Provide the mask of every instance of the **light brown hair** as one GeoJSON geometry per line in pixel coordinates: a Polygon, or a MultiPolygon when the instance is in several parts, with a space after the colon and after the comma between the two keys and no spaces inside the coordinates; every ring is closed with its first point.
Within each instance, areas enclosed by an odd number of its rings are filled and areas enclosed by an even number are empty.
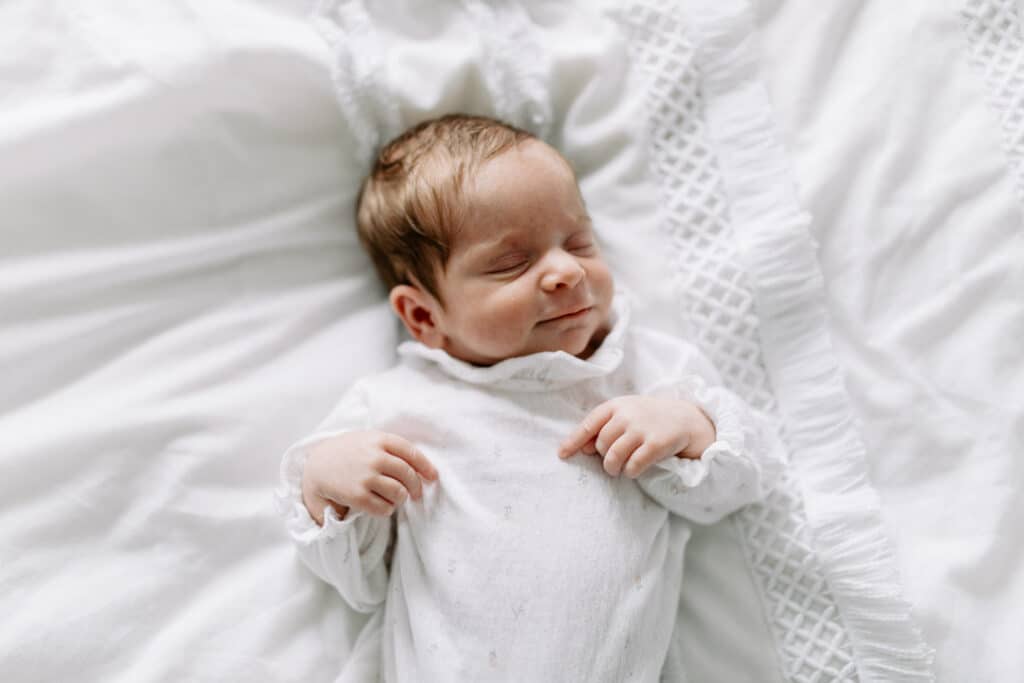
{"type": "Polygon", "coordinates": [[[464,191],[466,182],[482,164],[523,141],[536,138],[530,133],[492,118],[459,114],[449,114],[416,125],[403,133],[382,148],[360,190],[356,211],[357,227],[360,241],[371,257],[378,274],[389,290],[400,284],[422,286],[444,306],[438,287],[438,274],[443,271],[451,252],[453,242],[465,217],[464,191]]]}

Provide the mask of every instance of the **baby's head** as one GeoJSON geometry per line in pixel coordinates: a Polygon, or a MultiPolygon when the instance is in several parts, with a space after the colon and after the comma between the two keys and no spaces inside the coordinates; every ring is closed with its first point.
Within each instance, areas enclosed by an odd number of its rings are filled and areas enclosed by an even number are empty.
{"type": "Polygon", "coordinates": [[[586,358],[607,334],[613,290],[612,275],[602,258],[571,167],[558,152],[529,133],[485,117],[449,115],[414,126],[383,148],[361,190],[357,212],[358,233],[389,293],[390,304],[413,337],[429,347],[439,348],[466,362],[483,365],[536,352],[560,350],[586,358]]]}

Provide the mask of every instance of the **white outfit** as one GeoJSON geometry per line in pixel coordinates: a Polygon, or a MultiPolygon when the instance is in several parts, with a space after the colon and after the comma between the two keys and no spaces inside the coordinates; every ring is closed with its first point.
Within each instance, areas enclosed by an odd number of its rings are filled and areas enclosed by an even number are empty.
{"type": "Polygon", "coordinates": [[[695,347],[662,333],[628,327],[628,300],[616,294],[612,330],[588,361],[563,352],[542,352],[478,368],[412,341],[400,345],[401,364],[389,371],[357,381],[316,433],[293,446],[284,457],[278,499],[302,558],[317,575],[334,586],[355,609],[366,612],[385,606],[368,626],[378,630],[360,639],[352,662],[379,659],[382,679],[391,682],[657,682],[669,655],[683,572],[683,552],[690,534],[687,520],[708,524],[763,496],[781,471],[784,455],[773,428],[720,385],[717,373],[695,347]],[[408,500],[389,518],[351,511],[342,522],[329,508],[322,528],[315,524],[301,502],[301,475],[308,447],[338,432],[371,428],[400,435],[419,447],[439,471],[439,482],[426,485],[422,501],[408,500]],[[635,479],[607,476],[598,457],[580,454],[563,461],[557,455],[558,444],[602,401],[626,394],[662,395],[690,399],[702,407],[716,424],[717,439],[698,460],[669,457],[635,479]],[[390,575],[384,558],[393,524],[398,528],[390,575]]]}

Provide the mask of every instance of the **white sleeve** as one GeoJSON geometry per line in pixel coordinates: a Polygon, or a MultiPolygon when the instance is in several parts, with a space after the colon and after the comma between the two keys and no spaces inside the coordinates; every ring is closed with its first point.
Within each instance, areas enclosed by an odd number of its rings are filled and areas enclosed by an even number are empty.
{"type": "Polygon", "coordinates": [[[384,558],[391,531],[392,518],[375,516],[351,510],[342,521],[332,507],[325,510],[323,527],[317,526],[302,501],[301,485],[304,465],[311,448],[323,440],[344,432],[368,427],[369,417],[365,394],[357,383],[342,399],[329,416],[314,433],[289,448],[283,457],[280,470],[280,484],[275,493],[278,508],[283,517],[289,535],[295,543],[301,559],[317,576],[334,586],[345,600],[357,611],[370,613],[385,600],[389,572],[384,558]]]}
{"type": "Polygon", "coordinates": [[[763,499],[780,478],[787,458],[775,424],[766,414],[754,410],[732,392],[722,387],[719,375],[711,364],[696,348],[679,346],[684,361],[645,393],[689,400],[696,404],[709,416],[716,428],[716,439],[697,460],[670,456],[652,466],[636,479],[642,489],[672,512],[698,523],[709,524],[716,522],[745,505],[763,499]]]}

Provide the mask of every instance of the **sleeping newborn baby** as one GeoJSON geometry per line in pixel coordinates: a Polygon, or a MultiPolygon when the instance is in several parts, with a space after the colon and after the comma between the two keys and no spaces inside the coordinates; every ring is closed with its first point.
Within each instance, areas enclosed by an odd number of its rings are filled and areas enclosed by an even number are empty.
{"type": "Polygon", "coordinates": [[[383,611],[371,649],[384,680],[402,682],[480,681],[655,682],[674,657],[673,635],[690,523],[708,524],[763,496],[780,473],[784,456],[771,426],[724,388],[711,364],[691,345],[662,333],[630,326],[629,300],[614,286],[570,166],[554,149],[526,132],[487,118],[450,115],[415,126],[384,147],[362,189],[358,209],[358,232],[388,290],[390,305],[413,339],[399,345],[399,366],[357,381],[315,433],[292,447],[284,457],[278,498],[301,558],[357,611],[383,611]],[[386,552],[394,531],[393,558],[386,552]]]}

